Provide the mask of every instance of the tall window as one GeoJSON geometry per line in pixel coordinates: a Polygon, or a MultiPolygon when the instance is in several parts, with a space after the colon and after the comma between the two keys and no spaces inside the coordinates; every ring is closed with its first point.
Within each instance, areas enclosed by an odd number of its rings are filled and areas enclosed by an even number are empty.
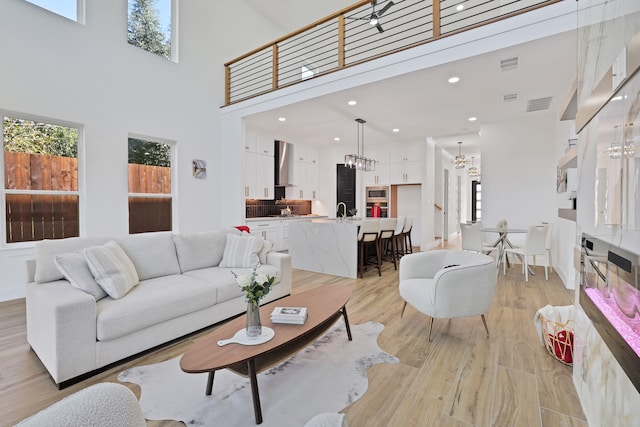
{"type": "Polygon", "coordinates": [[[481,185],[480,181],[474,180],[472,182],[472,222],[481,221],[481,185]]]}
{"type": "Polygon", "coordinates": [[[14,117],[3,116],[3,163],[4,181],[2,201],[5,218],[4,241],[10,243],[74,237],[79,235],[78,192],[78,167],[77,162],[78,128],[14,117]]]}
{"type": "Polygon", "coordinates": [[[129,233],[136,233],[172,230],[172,202],[171,179],[171,148],[170,144],[136,138],[129,138],[128,182],[129,192],[129,233]]]}
{"type": "Polygon", "coordinates": [[[31,3],[74,21],[80,22],[81,21],[80,17],[81,13],[79,13],[80,8],[84,5],[84,0],[25,0],[31,3]]]}
{"type": "Polygon", "coordinates": [[[133,45],[152,53],[156,54],[167,59],[172,59],[173,32],[172,23],[172,0],[128,0],[128,42],[133,45]]]}

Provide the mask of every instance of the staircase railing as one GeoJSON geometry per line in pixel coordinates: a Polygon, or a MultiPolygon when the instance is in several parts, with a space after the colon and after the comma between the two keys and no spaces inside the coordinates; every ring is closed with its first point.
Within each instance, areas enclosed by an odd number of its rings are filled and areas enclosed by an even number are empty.
{"type": "Polygon", "coordinates": [[[391,1],[394,2],[380,18],[378,23],[383,31],[369,22],[373,11],[371,0],[363,0],[249,52],[225,64],[225,106],[298,83],[307,79],[323,75],[462,32],[562,1],[558,0],[395,0],[379,1],[375,8],[378,12],[391,1]]]}

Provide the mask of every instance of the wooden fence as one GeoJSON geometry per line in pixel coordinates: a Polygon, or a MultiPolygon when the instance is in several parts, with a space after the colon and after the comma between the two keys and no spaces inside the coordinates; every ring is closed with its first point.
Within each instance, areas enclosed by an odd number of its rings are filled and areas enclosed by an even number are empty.
{"type": "MultiPolygon", "coordinates": [[[[75,194],[22,194],[13,192],[6,195],[6,227],[7,243],[74,237],[79,235],[79,196],[75,194]]],[[[78,192],[78,171],[76,158],[9,152],[4,152],[4,184],[6,189],[15,191],[28,190],[61,191],[78,192]]],[[[130,233],[171,230],[171,198],[129,197],[130,233]]],[[[128,191],[134,193],[171,194],[170,167],[164,167],[129,164],[128,191]]]]}

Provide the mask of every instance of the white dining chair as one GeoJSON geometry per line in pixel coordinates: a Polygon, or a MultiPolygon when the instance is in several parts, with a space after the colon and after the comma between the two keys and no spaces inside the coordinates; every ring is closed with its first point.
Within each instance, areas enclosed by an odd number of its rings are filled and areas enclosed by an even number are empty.
{"type": "MultiPolygon", "coordinates": [[[[548,226],[545,224],[539,225],[530,226],[527,230],[524,247],[504,248],[503,255],[506,258],[508,254],[512,254],[518,256],[523,263],[523,268],[525,276],[525,281],[528,281],[528,275],[529,269],[528,258],[533,256],[533,265],[536,265],[535,255],[541,255],[544,257],[545,279],[548,280],[548,273],[549,259],[547,249],[547,236],[548,226]]],[[[503,275],[506,275],[506,259],[503,263],[503,275]]]]}
{"type": "Polygon", "coordinates": [[[480,253],[489,254],[495,251],[499,253],[499,248],[496,246],[492,246],[485,243],[483,234],[480,223],[460,223],[461,239],[461,249],[480,253]]]}

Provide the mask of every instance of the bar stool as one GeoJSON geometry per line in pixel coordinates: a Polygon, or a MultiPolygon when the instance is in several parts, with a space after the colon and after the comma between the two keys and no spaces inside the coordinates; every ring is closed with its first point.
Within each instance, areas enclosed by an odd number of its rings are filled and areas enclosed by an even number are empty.
{"type": "Polygon", "coordinates": [[[380,232],[379,239],[380,249],[383,257],[387,260],[387,254],[391,253],[391,260],[394,266],[394,270],[397,270],[395,241],[394,236],[397,220],[396,218],[380,218],[380,232]]]}
{"type": "Polygon", "coordinates": [[[413,216],[407,216],[405,219],[404,225],[402,233],[403,239],[403,246],[405,254],[413,253],[412,247],[411,234],[413,220],[413,216]]]}
{"type": "Polygon", "coordinates": [[[358,237],[359,261],[359,274],[362,279],[365,268],[365,265],[368,261],[368,256],[367,252],[368,248],[372,246],[375,248],[377,265],[379,276],[381,276],[381,260],[379,240],[380,228],[380,221],[376,220],[364,220],[360,226],[358,237]]]}
{"type": "Polygon", "coordinates": [[[393,238],[396,254],[397,259],[403,255],[404,251],[404,237],[402,234],[404,227],[405,220],[405,216],[398,216],[396,225],[393,238]]]}

